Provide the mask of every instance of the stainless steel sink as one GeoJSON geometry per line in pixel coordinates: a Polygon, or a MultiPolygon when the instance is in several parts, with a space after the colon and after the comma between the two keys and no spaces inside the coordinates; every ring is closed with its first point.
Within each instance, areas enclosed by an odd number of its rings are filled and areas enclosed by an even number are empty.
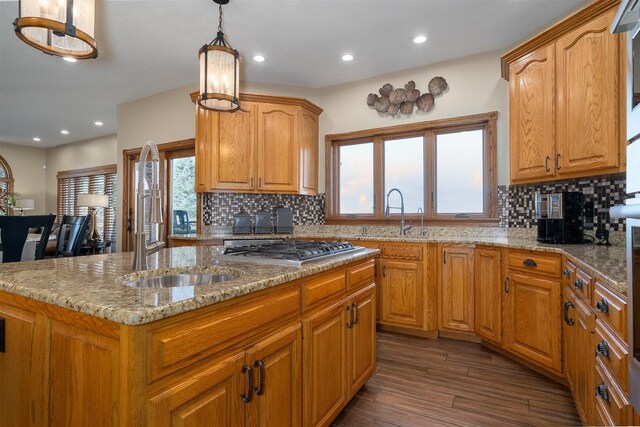
{"type": "Polygon", "coordinates": [[[134,281],[127,281],[123,283],[126,286],[144,288],[162,288],[185,287],[189,287],[213,284],[220,283],[236,279],[238,276],[226,274],[208,273],[183,273],[179,274],[170,274],[162,276],[150,277],[134,281]]]}

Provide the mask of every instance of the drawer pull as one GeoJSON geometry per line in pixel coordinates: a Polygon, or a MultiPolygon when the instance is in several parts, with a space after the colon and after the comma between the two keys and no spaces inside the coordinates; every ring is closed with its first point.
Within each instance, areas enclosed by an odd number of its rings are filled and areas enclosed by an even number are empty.
{"type": "Polygon", "coordinates": [[[576,323],[574,321],[573,319],[569,318],[568,312],[570,308],[574,308],[574,304],[570,301],[566,301],[564,304],[564,319],[567,325],[572,326],[576,323]]]}
{"type": "Polygon", "coordinates": [[[510,278],[508,277],[507,276],[504,280],[504,291],[505,293],[509,293],[510,278]]]}
{"type": "Polygon", "coordinates": [[[244,365],[241,370],[241,373],[248,375],[248,384],[247,393],[242,393],[241,398],[244,403],[248,403],[252,401],[254,389],[254,376],[252,367],[248,365],[244,365]]]}
{"type": "Polygon", "coordinates": [[[353,304],[351,305],[346,307],[346,310],[348,313],[349,322],[345,326],[349,329],[353,328],[354,324],[353,317],[352,309],[353,311],[353,304]]]}
{"type": "Polygon", "coordinates": [[[356,302],[352,304],[353,310],[352,308],[352,313],[354,313],[354,319],[352,323],[353,325],[358,324],[359,318],[359,308],[356,302]]]}
{"type": "Polygon", "coordinates": [[[607,385],[604,383],[602,383],[597,386],[596,387],[596,396],[608,402],[609,400],[609,394],[607,385]]]}
{"type": "Polygon", "coordinates": [[[260,396],[264,394],[265,377],[265,373],[264,362],[261,360],[257,360],[254,364],[255,367],[259,369],[259,376],[258,387],[254,389],[256,395],[260,396]]]}
{"type": "Polygon", "coordinates": [[[568,268],[567,268],[563,271],[563,275],[568,278],[571,276],[571,270],[568,268]]]}
{"type": "Polygon", "coordinates": [[[583,290],[584,286],[584,283],[581,278],[580,280],[579,278],[575,280],[574,287],[578,289],[583,290]]]}
{"type": "Polygon", "coordinates": [[[545,161],[545,170],[546,172],[550,172],[550,167],[549,169],[548,163],[550,159],[550,157],[548,156],[546,156],[545,161]]]}
{"type": "Polygon", "coordinates": [[[533,260],[528,258],[524,260],[523,261],[523,265],[524,265],[528,267],[537,267],[537,263],[533,260]]]}
{"type": "Polygon", "coordinates": [[[595,349],[596,354],[604,357],[609,358],[610,353],[609,352],[609,348],[608,343],[605,341],[607,340],[603,340],[596,345],[596,351],[595,349]]]}
{"type": "Polygon", "coordinates": [[[606,314],[609,314],[609,306],[608,301],[604,298],[601,299],[601,300],[596,303],[596,308],[595,306],[596,311],[606,314]]]}

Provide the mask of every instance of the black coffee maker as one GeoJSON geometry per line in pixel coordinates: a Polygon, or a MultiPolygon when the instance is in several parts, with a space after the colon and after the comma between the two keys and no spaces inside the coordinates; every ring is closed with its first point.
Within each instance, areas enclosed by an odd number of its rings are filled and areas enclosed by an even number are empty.
{"type": "Polygon", "coordinates": [[[539,242],[555,244],[572,244],[584,242],[584,197],[583,193],[577,192],[562,192],[558,193],[535,193],[535,214],[538,224],[538,235],[537,239],[539,242]]]}

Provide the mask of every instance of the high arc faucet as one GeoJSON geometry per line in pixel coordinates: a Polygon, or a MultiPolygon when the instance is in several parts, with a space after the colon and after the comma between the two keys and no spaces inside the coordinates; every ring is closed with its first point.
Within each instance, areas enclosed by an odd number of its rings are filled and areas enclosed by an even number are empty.
{"type": "Polygon", "coordinates": [[[162,195],[159,184],[159,152],[156,144],[151,141],[147,141],[142,148],[138,165],[138,184],[136,196],[136,222],[134,252],[132,267],[133,271],[148,270],[147,257],[163,248],[165,243],[159,240],[147,243],[147,236],[145,224],[145,199],[150,197],[149,212],[150,224],[162,224],[162,195]],[[145,167],[149,154],[151,155],[152,165],[152,177],[148,195],[145,194],[144,186],[145,174],[145,167]]]}
{"type": "Polygon", "coordinates": [[[390,209],[400,209],[401,217],[400,226],[399,231],[400,235],[405,235],[406,231],[412,228],[412,225],[405,225],[404,214],[404,200],[402,192],[398,188],[393,188],[388,191],[386,196],[385,213],[385,217],[390,218],[390,209]],[[399,207],[389,206],[389,200],[390,194],[395,191],[399,194],[401,203],[399,207]]]}

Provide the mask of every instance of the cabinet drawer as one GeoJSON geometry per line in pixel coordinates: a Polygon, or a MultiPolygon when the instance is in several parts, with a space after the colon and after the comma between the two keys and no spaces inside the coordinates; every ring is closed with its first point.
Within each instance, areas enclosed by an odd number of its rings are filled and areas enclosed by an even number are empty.
{"type": "Polygon", "coordinates": [[[507,264],[510,269],[515,269],[532,273],[556,277],[560,277],[561,271],[561,259],[559,255],[545,255],[538,253],[519,251],[509,251],[507,258],[507,264]]]}
{"type": "Polygon", "coordinates": [[[596,358],[601,360],[603,364],[607,367],[613,376],[621,385],[623,390],[628,390],[628,374],[627,355],[628,353],[626,345],[617,338],[609,329],[602,320],[597,320],[596,323],[593,344],[595,350],[596,358]]]}
{"type": "Polygon", "coordinates": [[[631,408],[630,402],[617,381],[611,377],[606,368],[600,359],[596,359],[595,368],[595,387],[594,392],[596,395],[596,403],[597,411],[603,419],[605,425],[628,425],[628,421],[630,420],[631,408]]]}
{"type": "Polygon", "coordinates": [[[149,360],[149,383],[154,381],[216,353],[268,328],[275,322],[294,316],[300,312],[300,287],[290,288],[251,300],[230,305],[217,311],[174,323],[148,333],[150,348],[147,356],[149,360]]]}
{"type": "Polygon", "coordinates": [[[345,291],[345,271],[341,269],[341,271],[326,275],[303,284],[302,287],[302,305],[303,311],[308,309],[324,301],[341,294],[345,291]]]}
{"type": "Polygon", "coordinates": [[[382,258],[397,259],[422,260],[422,245],[398,245],[386,244],[382,246],[382,258]]]}
{"type": "Polygon", "coordinates": [[[591,276],[579,269],[576,269],[573,281],[569,283],[571,287],[579,298],[580,298],[587,302],[590,301],[591,289],[592,289],[594,280],[591,276]]]}
{"type": "Polygon", "coordinates": [[[352,289],[358,286],[370,284],[370,283],[374,282],[375,272],[375,261],[372,259],[366,263],[355,266],[347,269],[347,288],[352,289]]]}
{"type": "Polygon", "coordinates": [[[592,300],[592,306],[596,312],[597,318],[604,320],[612,329],[616,333],[626,342],[627,340],[627,305],[626,300],[616,295],[602,284],[596,280],[592,300]]]}

